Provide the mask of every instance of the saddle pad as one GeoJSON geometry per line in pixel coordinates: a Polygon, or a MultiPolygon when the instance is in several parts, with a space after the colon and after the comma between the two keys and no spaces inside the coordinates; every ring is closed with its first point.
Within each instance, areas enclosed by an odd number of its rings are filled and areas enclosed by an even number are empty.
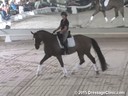
{"type": "Polygon", "coordinates": [[[71,38],[67,38],[68,46],[69,47],[75,47],[75,41],[73,36],[69,37],[71,38]]]}
{"type": "MultiPolygon", "coordinates": [[[[67,38],[68,46],[68,48],[73,47],[75,47],[76,44],[75,43],[74,37],[72,36],[69,38],[67,38]]],[[[61,44],[59,39],[57,35],[57,40],[60,47],[60,48],[64,48],[62,44],[61,44]]]]}
{"type": "Polygon", "coordinates": [[[60,47],[60,48],[64,48],[62,44],[61,44],[59,39],[58,36],[56,36],[57,38],[58,43],[60,47]]]}
{"type": "Polygon", "coordinates": [[[105,8],[108,4],[109,2],[109,0],[105,0],[104,4],[105,8]]]}

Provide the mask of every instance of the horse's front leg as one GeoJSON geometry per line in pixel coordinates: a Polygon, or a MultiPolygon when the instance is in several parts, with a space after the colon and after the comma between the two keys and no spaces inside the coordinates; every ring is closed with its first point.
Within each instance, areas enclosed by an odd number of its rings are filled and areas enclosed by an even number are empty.
{"type": "Polygon", "coordinates": [[[38,66],[36,75],[39,76],[40,71],[42,70],[42,66],[43,62],[47,60],[47,59],[51,57],[52,56],[47,55],[46,54],[42,60],[41,60],[39,65],[38,66]]]}
{"type": "Polygon", "coordinates": [[[119,16],[118,11],[118,9],[116,8],[114,9],[115,13],[115,18],[114,16],[111,20],[111,23],[119,16]]]}
{"type": "Polygon", "coordinates": [[[122,16],[123,22],[125,21],[124,14],[124,6],[123,8],[119,8],[121,9],[119,10],[122,16]]]}
{"type": "Polygon", "coordinates": [[[96,10],[92,15],[90,18],[89,22],[92,22],[93,21],[94,17],[97,13],[99,13],[100,10],[96,10]]]}
{"type": "Polygon", "coordinates": [[[68,73],[65,67],[64,66],[63,59],[62,61],[62,56],[60,55],[61,56],[57,56],[57,58],[62,68],[64,75],[64,77],[67,77],[68,73]]]}
{"type": "Polygon", "coordinates": [[[77,52],[78,54],[78,58],[79,56],[80,63],[75,65],[75,66],[71,72],[73,75],[75,72],[76,70],[77,72],[80,66],[81,65],[85,62],[84,57],[84,53],[82,52],[77,52]]]}
{"type": "Polygon", "coordinates": [[[108,22],[108,17],[107,19],[106,12],[104,11],[102,11],[103,14],[106,22],[108,22]]]}

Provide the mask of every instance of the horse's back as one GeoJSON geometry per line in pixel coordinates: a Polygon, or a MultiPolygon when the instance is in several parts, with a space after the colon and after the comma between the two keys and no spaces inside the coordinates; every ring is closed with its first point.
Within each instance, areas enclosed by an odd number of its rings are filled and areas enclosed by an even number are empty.
{"type": "Polygon", "coordinates": [[[91,40],[90,37],[83,35],[81,35],[77,34],[79,35],[74,35],[74,38],[81,41],[81,40],[86,41],[84,40],[89,41],[91,40]]]}
{"type": "Polygon", "coordinates": [[[92,44],[91,38],[83,35],[74,35],[75,43],[76,41],[76,46],[79,47],[86,49],[90,49],[90,48],[92,44]]]}
{"type": "Polygon", "coordinates": [[[122,7],[124,4],[124,0],[110,0],[110,5],[117,6],[118,7],[122,7]]]}

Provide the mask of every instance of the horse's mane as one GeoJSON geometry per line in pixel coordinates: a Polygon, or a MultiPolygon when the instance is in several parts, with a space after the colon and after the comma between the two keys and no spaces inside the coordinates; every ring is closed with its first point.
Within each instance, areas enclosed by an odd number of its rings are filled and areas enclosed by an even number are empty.
{"type": "Polygon", "coordinates": [[[55,38],[52,38],[56,36],[51,33],[45,30],[40,30],[36,32],[35,35],[39,37],[37,38],[40,38],[46,41],[46,40],[50,40],[49,41],[55,38]]]}
{"type": "Polygon", "coordinates": [[[53,34],[45,30],[40,30],[35,33],[44,33],[45,32],[47,34],[51,35],[53,34]]]}

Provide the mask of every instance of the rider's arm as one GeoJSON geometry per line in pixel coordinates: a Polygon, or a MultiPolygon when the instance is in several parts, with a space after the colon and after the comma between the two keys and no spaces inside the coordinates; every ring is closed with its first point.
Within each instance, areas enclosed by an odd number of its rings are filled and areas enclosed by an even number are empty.
{"type": "Polygon", "coordinates": [[[62,34],[63,32],[67,32],[68,30],[69,23],[68,19],[65,23],[65,25],[63,29],[61,30],[62,34]]]}
{"type": "Polygon", "coordinates": [[[67,31],[68,29],[68,27],[66,25],[61,31],[62,33],[67,31]]]}

